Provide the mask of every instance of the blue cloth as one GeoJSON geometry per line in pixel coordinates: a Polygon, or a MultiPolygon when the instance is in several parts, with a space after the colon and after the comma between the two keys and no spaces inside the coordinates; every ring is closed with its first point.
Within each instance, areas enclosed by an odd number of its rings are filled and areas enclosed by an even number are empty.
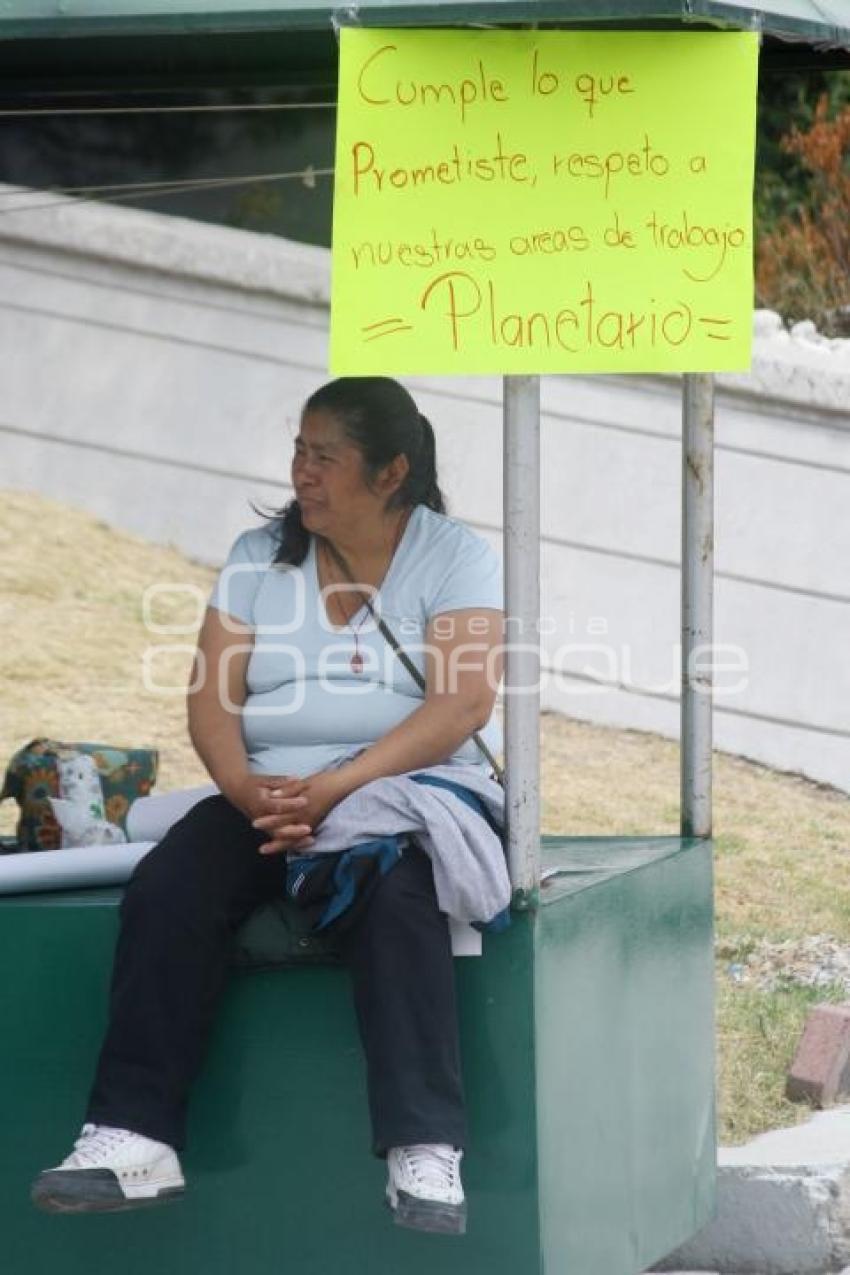
{"type": "MultiPolygon", "coordinates": [[[[247,531],[237,538],[209,599],[209,605],[254,629],[246,676],[246,699],[241,711],[242,730],[252,772],[301,776],[334,766],[383,737],[422,704],[423,694],[384,639],[364,606],[342,630],[330,625],[319,587],[314,538],[302,566],[272,565],[279,546],[273,523],[247,531]],[[351,670],[355,631],[364,669],[358,674],[351,670]]],[[[413,510],[378,595],[372,601],[421,673],[425,671],[424,648],[427,626],[434,617],[466,608],[503,609],[502,570],[496,553],[485,540],[459,522],[419,504],[413,510]]],[[[501,730],[494,715],[481,734],[493,753],[501,750],[501,730]]],[[[454,753],[454,760],[486,765],[471,738],[454,753]]]]}
{"type": "MultiPolygon", "coordinates": [[[[308,895],[315,907],[317,893],[328,900],[313,926],[318,931],[339,920],[354,904],[365,884],[372,885],[377,877],[386,874],[396,865],[409,838],[404,836],[390,836],[361,843],[335,855],[321,854],[291,856],[288,862],[286,888],[288,896],[298,902],[308,895]]],[[[502,833],[478,795],[467,788],[442,778],[425,774],[411,776],[416,783],[447,789],[480,815],[500,838],[502,833]]],[[[510,926],[510,909],[506,908],[487,922],[472,922],[475,928],[488,933],[499,932],[510,926]]]]}
{"type": "Polygon", "coordinates": [[[366,881],[372,882],[376,875],[384,875],[399,861],[405,839],[395,836],[365,842],[335,855],[305,855],[294,857],[289,862],[286,887],[288,895],[297,902],[303,902],[304,895],[308,895],[311,905],[316,906],[316,889],[327,902],[313,926],[316,931],[326,928],[351,909],[366,881]]]}

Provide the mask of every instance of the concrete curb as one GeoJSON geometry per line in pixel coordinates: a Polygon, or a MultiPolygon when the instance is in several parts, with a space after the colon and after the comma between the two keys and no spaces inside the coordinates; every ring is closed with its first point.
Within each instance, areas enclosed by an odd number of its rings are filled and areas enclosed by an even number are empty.
{"type": "Polygon", "coordinates": [[[718,1215],[698,1235],[653,1268],[659,1272],[711,1271],[715,1275],[817,1275],[845,1270],[850,1262],[850,1104],[818,1113],[801,1125],[764,1134],[740,1147],[718,1149],[718,1215]]]}

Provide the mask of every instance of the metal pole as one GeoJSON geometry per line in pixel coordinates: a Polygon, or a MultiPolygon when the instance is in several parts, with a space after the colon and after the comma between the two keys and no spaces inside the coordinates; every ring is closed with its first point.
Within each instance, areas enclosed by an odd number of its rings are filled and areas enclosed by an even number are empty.
{"type": "Polygon", "coordinates": [[[540,495],[539,484],[540,384],[538,376],[504,376],[503,383],[504,435],[504,529],[506,652],[504,680],[507,847],[515,907],[534,903],[541,873],[539,777],[540,765],[539,719],[540,495]]]}
{"type": "Polygon", "coordinates": [[[691,374],[683,377],[682,482],[681,654],[681,835],[710,837],[712,829],[712,713],[714,516],[713,496],[714,378],[709,374],[691,374]]]}

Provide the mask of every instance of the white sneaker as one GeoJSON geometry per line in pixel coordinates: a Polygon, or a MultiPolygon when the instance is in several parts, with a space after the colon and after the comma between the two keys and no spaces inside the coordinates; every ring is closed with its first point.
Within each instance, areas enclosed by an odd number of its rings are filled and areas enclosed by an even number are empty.
{"type": "Polygon", "coordinates": [[[447,1144],[418,1144],[409,1146],[389,1148],[387,1156],[388,1178],[386,1192],[387,1202],[392,1210],[397,1224],[421,1230],[464,1234],[466,1229],[466,1204],[460,1177],[460,1162],[464,1151],[447,1144]]]}
{"type": "Polygon", "coordinates": [[[171,1147],[129,1130],[86,1123],[74,1145],[74,1150],[59,1166],[43,1171],[33,1183],[31,1197],[37,1207],[50,1212],[117,1211],[151,1204],[182,1195],[186,1187],[178,1157],[171,1147]]]}

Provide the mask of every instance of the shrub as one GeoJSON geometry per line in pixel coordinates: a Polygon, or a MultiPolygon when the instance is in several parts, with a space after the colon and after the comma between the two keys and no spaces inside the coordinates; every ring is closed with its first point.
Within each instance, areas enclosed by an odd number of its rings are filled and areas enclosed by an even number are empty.
{"type": "Polygon", "coordinates": [[[797,157],[810,175],[809,205],[780,219],[774,229],[761,235],[757,248],[756,289],[758,304],[779,311],[789,321],[812,318],[821,330],[830,335],[850,335],[850,105],[846,105],[830,119],[827,95],[820,97],[811,125],[804,131],[794,127],[782,142],[783,150],[797,157]]]}

